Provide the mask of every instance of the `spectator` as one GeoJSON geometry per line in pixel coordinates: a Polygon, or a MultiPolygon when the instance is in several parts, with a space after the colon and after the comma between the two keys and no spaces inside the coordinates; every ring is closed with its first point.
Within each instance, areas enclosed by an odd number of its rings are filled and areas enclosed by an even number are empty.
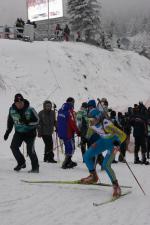
{"type": "Polygon", "coordinates": [[[75,150],[75,146],[74,135],[76,132],[79,136],[79,131],[76,124],[74,108],[74,104],[75,100],[71,97],[69,97],[58,112],[57,123],[57,130],[59,138],[63,140],[65,148],[65,158],[63,163],[62,166],[63,169],[73,168],[73,167],[77,166],[77,163],[72,161],[71,159],[73,155],[75,150]]]}
{"type": "Polygon", "coordinates": [[[118,39],[117,40],[117,45],[119,49],[121,46],[121,42],[120,38],[118,39]]]}
{"type": "Polygon", "coordinates": [[[70,31],[69,27],[68,26],[67,24],[64,29],[64,39],[65,41],[69,41],[70,31]]]}
{"type": "Polygon", "coordinates": [[[87,141],[86,136],[88,128],[88,104],[87,102],[83,102],[80,109],[77,113],[76,117],[78,129],[79,129],[81,137],[81,148],[82,156],[83,156],[86,150],[87,141]]]}
{"type": "Polygon", "coordinates": [[[17,165],[14,169],[16,171],[20,171],[21,169],[26,168],[25,158],[24,157],[19,148],[23,142],[25,142],[27,146],[27,153],[30,158],[31,162],[32,168],[29,172],[35,173],[39,173],[39,165],[37,156],[35,151],[34,144],[36,136],[36,130],[39,120],[38,116],[36,112],[33,108],[29,106],[29,102],[25,99],[24,100],[23,96],[19,93],[15,95],[14,102],[10,108],[7,123],[7,129],[4,136],[4,140],[7,140],[12,130],[13,126],[15,127],[15,132],[10,147],[15,158],[18,164],[17,165]]]}
{"type": "Polygon", "coordinates": [[[26,23],[27,24],[31,24],[32,26],[32,22],[28,19],[26,23]]]}
{"type": "Polygon", "coordinates": [[[34,27],[35,30],[37,28],[37,24],[34,22],[31,23],[34,27]]]}
{"type": "Polygon", "coordinates": [[[76,42],[80,42],[81,40],[81,35],[79,30],[77,33],[77,35],[76,42]]]}
{"type": "Polygon", "coordinates": [[[5,38],[8,39],[9,39],[10,30],[8,26],[6,24],[5,28],[4,33],[5,31],[5,38]]]}
{"type": "Polygon", "coordinates": [[[149,160],[150,156],[150,107],[148,107],[147,112],[147,157],[149,160]]]}
{"type": "Polygon", "coordinates": [[[131,126],[133,126],[133,134],[135,141],[134,158],[134,163],[137,164],[142,164],[140,163],[147,165],[150,163],[146,160],[146,141],[147,129],[145,121],[139,116],[141,115],[135,115],[131,120],[131,126]],[[139,155],[138,155],[140,148],[141,146],[142,158],[142,162],[139,158],[139,155]]]}
{"type": "Polygon", "coordinates": [[[126,151],[128,150],[128,146],[130,141],[131,127],[130,122],[130,118],[128,113],[125,113],[124,117],[123,114],[120,112],[118,112],[118,122],[120,127],[125,133],[127,137],[125,141],[120,145],[120,150],[119,159],[118,157],[119,162],[125,162],[126,151]]]}
{"type": "Polygon", "coordinates": [[[46,100],[43,104],[43,111],[42,109],[39,113],[39,122],[38,133],[38,137],[42,137],[43,141],[45,145],[44,160],[44,162],[52,163],[56,163],[58,162],[54,160],[53,146],[53,142],[52,135],[54,131],[54,127],[56,126],[56,117],[55,112],[56,111],[52,110],[52,104],[50,101],[46,100]]]}
{"type": "Polygon", "coordinates": [[[17,18],[16,24],[15,24],[17,32],[17,37],[18,39],[22,39],[24,27],[25,22],[24,24],[24,22],[21,18],[17,18]]]}
{"type": "Polygon", "coordinates": [[[59,23],[58,25],[57,23],[55,30],[55,36],[56,40],[60,40],[62,37],[62,30],[59,23]]]}

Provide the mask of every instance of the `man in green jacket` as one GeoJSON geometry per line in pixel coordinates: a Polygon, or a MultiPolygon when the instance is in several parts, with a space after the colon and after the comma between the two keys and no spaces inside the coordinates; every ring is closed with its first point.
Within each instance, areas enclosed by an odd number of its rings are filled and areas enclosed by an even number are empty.
{"type": "Polygon", "coordinates": [[[30,158],[31,162],[32,168],[29,172],[38,173],[39,171],[39,164],[37,156],[35,151],[34,144],[36,136],[36,129],[39,122],[39,119],[37,114],[34,108],[30,107],[29,103],[25,98],[24,100],[23,96],[19,93],[15,95],[14,102],[10,108],[7,123],[7,129],[4,136],[4,140],[7,140],[14,126],[15,130],[15,132],[10,147],[15,158],[18,164],[17,165],[14,169],[15,171],[19,171],[24,168],[26,168],[25,158],[24,157],[19,148],[20,148],[23,142],[25,142],[27,146],[27,153],[30,158]]]}

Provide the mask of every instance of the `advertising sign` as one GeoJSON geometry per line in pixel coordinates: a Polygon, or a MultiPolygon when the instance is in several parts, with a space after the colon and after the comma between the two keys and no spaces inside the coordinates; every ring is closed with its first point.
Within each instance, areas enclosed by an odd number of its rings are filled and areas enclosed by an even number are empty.
{"type": "Polygon", "coordinates": [[[37,21],[41,20],[52,19],[60,17],[64,16],[63,15],[63,4],[62,0],[27,0],[28,15],[28,19],[31,21],[37,21]],[[48,14],[49,11],[49,16],[48,14]]]}

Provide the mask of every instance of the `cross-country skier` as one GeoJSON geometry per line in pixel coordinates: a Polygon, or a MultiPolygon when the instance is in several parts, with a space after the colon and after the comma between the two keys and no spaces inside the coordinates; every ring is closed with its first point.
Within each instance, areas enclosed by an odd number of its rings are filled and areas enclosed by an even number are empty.
{"type": "Polygon", "coordinates": [[[93,118],[91,126],[91,129],[95,131],[95,133],[99,134],[99,138],[96,142],[91,145],[84,155],[84,161],[90,173],[91,174],[87,177],[80,179],[81,183],[87,184],[96,183],[99,179],[96,171],[94,162],[93,161],[93,157],[97,156],[101,153],[105,151],[107,151],[107,152],[104,158],[102,166],[108,175],[113,185],[113,196],[120,196],[121,194],[121,190],[117,179],[114,171],[111,167],[111,164],[114,159],[116,151],[118,151],[120,143],[123,142],[126,137],[125,133],[123,137],[122,137],[118,134],[117,130],[115,133],[115,127],[112,123],[112,122],[107,119],[102,119],[102,115],[99,110],[96,109],[91,112],[91,117],[93,118]]]}

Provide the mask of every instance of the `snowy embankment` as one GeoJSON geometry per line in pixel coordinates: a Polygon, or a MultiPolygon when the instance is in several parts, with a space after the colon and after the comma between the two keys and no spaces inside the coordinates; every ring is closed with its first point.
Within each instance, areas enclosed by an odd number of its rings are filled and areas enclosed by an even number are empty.
{"type": "MultiPolygon", "coordinates": [[[[109,101],[110,106],[118,110],[131,106],[140,100],[148,101],[150,93],[150,61],[132,52],[117,50],[111,52],[80,43],[64,43],[44,42],[26,43],[18,41],[0,40],[0,93],[1,111],[0,116],[1,120],[0,157],[0,178],[1,182],[0,189],[1,196],[0,201],[0,220],[2,225],[64,225],[89,225],[93,224],[114,225],[149,225],[150,211],[150,195],[149,166],[139,165],[133,165],[133,154],[127,154],[127,161],[136,175],[144,189],[147,195],[143,197],[143,194],[137,185],[126,165],[121,163],[113,165],[120,183],[133,186],[131,194],[115,202],[102,207],[94,208],[92,202],[100,202],[110,198],[112,192],[111,188],[105,187],[97,187],[74,185],[39,184],[33,185],[22,183],[20,179],[39,180],[69,180],[78,179],[88,174],[84,164],[82,162],[80,150],[77,148],[73,159],[78,162],[78,166],[74,169],[66,170],[61,170],[61,162],[55,165],[43,163],[43,144],[41,140],[37,139],[36,144],[36,149],[40,163],[40,174],[28,174],[27,172],[30,168],[30,162],[27,157],[27,168],[17,173],[12,170],[16,163],[9,148],[12,134],[7,142],[3,142],[3,135],[6,128],[6,123],[8,108],[13,101],[14,93],[21,92],[28,99],[37,111],[41,110],[43,100],[49,99],[55,102],[59,106],[65,101],[66,97],[71,96],[75,97],[77,109],[83,100],[84,101],[92,97],[107,97],[109,101]]],[[[110,182],[105,173],[100,171],[100,167],[97,167],[98,173],[102,182],[110,182]]],[[[26,151],[25,146],[20,147],[26,156],[26,151]]],[[[60,159],[63,160],[64,157],[60,150],[60,159]]],[[[55,150],[55,157],[57,160],[57,153],[55,150]]]]}
{"type": "Polygon", "coordinates": [[[149,97],[150,91],[149,87],[150,81],[150,61],[144,57],[140,56],[134,52],[115,49],[115,51],[111,52],[92,46],[81,43],[47,42],[41,42],[27,43],[18,41],[0,40],[0,66],[1,70],[0,75],[0,86],[6,90],[5,93],[9,98],[11,103],[12,99],[11,94],[18,92],[22,92],[25,96],[31,100],[32,104],[37,106],[41,105],[43,100],[50,99],[60,105],[69,96],[74,96],[77,102],[77,107],[84,100],[92,97],[97,98],[107,97],[111,107],[123,108],[132,105],[140,100],[145,102],[149,97]]]}

